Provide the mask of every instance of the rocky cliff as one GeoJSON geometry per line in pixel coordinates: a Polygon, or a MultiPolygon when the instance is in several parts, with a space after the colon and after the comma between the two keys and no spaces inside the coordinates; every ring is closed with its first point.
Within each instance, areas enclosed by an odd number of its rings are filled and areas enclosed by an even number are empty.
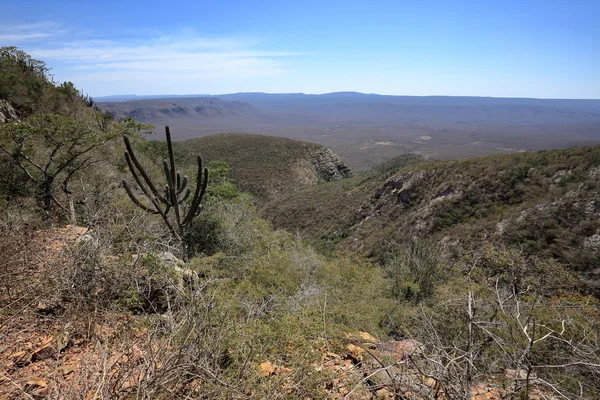
{"type": "Polygon", "coordinates": [[[15,110],[8,101],[0,99],[0,124],[2,124],[11,121],[15,121],[19,119],[16,111],[15,110]]]}
{"type": "Polygon", "coordinates": [[[353,172],[349,167],[345,165],[340,157],[331,150],[327,148],[316,148],[311,155],[311,162],[321,180],[328,182],[351,177],[353,176],[353,172]]]}

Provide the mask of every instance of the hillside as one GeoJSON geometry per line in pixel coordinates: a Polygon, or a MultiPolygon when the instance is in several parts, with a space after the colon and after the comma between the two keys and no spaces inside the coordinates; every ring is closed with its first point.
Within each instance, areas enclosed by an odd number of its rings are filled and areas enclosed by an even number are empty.
{"type": "Polygon", "coordinates": [[[588,289],[600,295],[600,276],[597,266],[600,261],[600,198],[598,192],[600,185],[600,146],[495,156],[439,162],[423,161],[387,173],[373,172],[349,181],[335,182],[293,193],[268,204],[264,215],[277,226],[289,229],[298,229],[322,247],[351,250],[381,260],[389,249],[398,244],[406,244],[424,239],[440,243],[452,251],[461,253],[478,248],[486,241],[519,247],[527,254],[557,260],[586,281],[588,289]]]}
{"type": "Polygon", "coordinates": [[[226,161],[230,168],[230,176],[239,188],[261,198],[270,198],[324,182],[334,181],[352,176],[352,172],[337,155],[330,150],[320,145],[272,136],[230,133],[210,136],[174,143],[174,149],[182,164],[193,165],[196,155],[200,153],[205,161],[226,161]]]}
{"type": "Polygon", "coordinates": [[[69,82],[56,86],[44,63],[15,48],[0,48],[0,393],[1,399],[308,399],[389,400],[596,399],[600,389],[600,305],[598,289],[600,146],[436,162],[413,153],[392,159],[355,177],[335,153],[321,145],[262,135],[224,134],[173,143],[146,139],[149,127],[129,117],[117,121],[69,82]],[[205,157],[204,170],[198,167],[197,153],[205,157]]]}

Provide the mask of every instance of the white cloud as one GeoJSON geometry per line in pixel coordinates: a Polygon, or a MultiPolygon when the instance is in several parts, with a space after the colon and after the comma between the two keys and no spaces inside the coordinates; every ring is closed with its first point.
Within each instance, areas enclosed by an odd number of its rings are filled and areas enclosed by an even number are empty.
{"type": "Polygon", "coordinates": [[[11,42],[13,43],[28,40],[44,38],[52,36],[52,34],[39,32],[40,33],[32,33],[0,34],[0,42],[11,42]]]}
{"type": "Polygon", "coordinates": [[[45,39],[57,36],[65,32],[64,30],[60,29],[60,26],[52,21],[45,21],[31,24],[7,25],[4,24],[0,26],[0,44],[12,45],[19,44],[23,42],[33,41],[39,39],[45,39]]]}
{"type": "Polygon", "coordinates": [[[153,86],[171,84],[174,91],[184,88],[205,87],[206,80],[217,79],[263,78],[281,74],[286,68],[288,58],[303,55],[299,52],[262,50],[255,41],[242,40],[238,38],[212,38],[194,34],[188,31],[181,34],[157,37],[144,40],[123,40],[125,41],[91,39],[49,44],[41,42],[26,51],[36,58],[44,61],[49,65],[58,80],[71,80],[79,86],[86,88],[104,87],[103,94],[118,93],[125,81],[129,87],[128,91],[134,89],[139,92],[153,92],[153,86]]]}

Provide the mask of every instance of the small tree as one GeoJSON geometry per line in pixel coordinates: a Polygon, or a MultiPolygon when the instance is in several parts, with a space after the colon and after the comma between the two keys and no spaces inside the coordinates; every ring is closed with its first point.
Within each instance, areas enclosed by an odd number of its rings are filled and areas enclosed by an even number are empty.
{"type": "Polygon", "coordinates": [[[185,203],[191,194],[191,189],[187,187],[188,181],[188,176],[181,177],[180,173],[176,171],[169,127],[165,126],[169,160],[163,159],[163,167],[167,183],[161,193],[152,182],[136,157],[128,137],[124,137],[127,152],[125,156],[132,175],[139,187],[151,205],[146,205],[137,199],[127,182],[123,179],[123,185],[132,201],[143,210],[152,214],[159,214],[172,235],[180,244],[184,260],[187,261],[189,256],[187,247],[184,239],[187,228],[191,225],[194,218],[198,216],[201,210],[200,204],[205,193],[208,181],[208,168],[202,168],[202,158],[197,156],[198,169],[196,186],[193,198],[186,208],[185,203]],[[169,212],[173,209],[174,219],[169,218],[169,212]]]}
{"type": "Polygon", "coordinates": [[[43,209],[48,217],[56,205],[70,214],[71,222],[75,224],[75,216],[73,206],[66,207],[56,198],[55,191],[57,185],[61,185],[70,200],[69,181],[74,174],[95,161],[87,155],[93,150],[122,133],[117,131],[108,134],[100,133],[90,128],[85,121],[52,114],[33,115],[23,123],[10,123],[0,126],[0,150],[9,156],[15,164],[37,186],[37,196],[43,209]]]}

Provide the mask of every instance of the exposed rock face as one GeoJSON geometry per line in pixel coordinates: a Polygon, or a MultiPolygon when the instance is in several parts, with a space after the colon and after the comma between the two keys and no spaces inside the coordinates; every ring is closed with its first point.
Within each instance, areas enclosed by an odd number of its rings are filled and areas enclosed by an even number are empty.
{"type": "MultiPolygon", "coordinates": [[[[290,181],[295,182],[294,189],[312,186],[324,182],[329,182],[351,177],[353,176],[353,171],[343,163],[342,159],[330,149],[321,146],[308,149],[304,156],[297,159],[293,166],[289,177],[290,181]]],[[[271,197],[280,194],[283,190],[277,189],[270,193],[271,197]]]]}
{"type": "Polygon", "coordinates": [[[597,233],[583,240],[583,245],[584,249],[587,249],[593,252],[597,252],[600,251],[600,234],[597,233]]]}
{"type": "Polygon", "coordinates": [[[353,177],[353,171],[347,166],[343,162],[340,157],[331,150],[327,148],[320,148],[311,154],[311,162],[316,171],[319,176],[319,178],[325,181],[333,181],[345,178],[353,177]]]}
{"type": "Polygon", "coordinates": [[[3,124],[10,121],[18,121],[19,119],[17,113],[13,107],[12,107],[8,101],[0,99],[0,124],[3,124]]]}

